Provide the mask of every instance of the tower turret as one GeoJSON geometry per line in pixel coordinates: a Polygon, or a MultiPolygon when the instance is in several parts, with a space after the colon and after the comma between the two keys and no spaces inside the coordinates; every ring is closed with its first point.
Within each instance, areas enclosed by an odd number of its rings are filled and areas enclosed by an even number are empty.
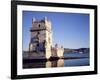
{"type": "Polygon", "coordinates": [[[35,18],[32,18],[32,23],[33,23],[37,20],[35,18]]]}

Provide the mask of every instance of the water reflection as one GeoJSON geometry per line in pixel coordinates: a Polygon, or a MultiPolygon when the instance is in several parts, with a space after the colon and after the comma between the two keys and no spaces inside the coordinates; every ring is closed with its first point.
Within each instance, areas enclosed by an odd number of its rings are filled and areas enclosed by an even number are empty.
{"type": "Polygon", "coordinates": [[[64,60],[63,59],[59,59],[57,62],[57,67],[63,67],[64,65],[64,60]]]}
{"type": "MultiPolygon", "coordinates": [[[[27,60],[24,61],[23,59],[23,67],[24,69],[31,68],[43,68],[56,67],[63,67],[76,66],[89,66],[90,64],[90,62],[89,53],[80,54],[78,53],[71,53],[67,54],[68,53],[64,54],[64,57],[67,57],[65,56],[70,57],[78,57],[80,58],[70,59],[60,59],[51,61],[47,61],[38,59],[39,60],[35,59],[37,60],[25,61],[27,60]],[[82,58],[83,57],[85,58],[82,58]]],[[[28,58],[30,58],[34,56],[30,55],[32,56],[28,58]]],[[[34,58],[36,58],[35,56],[34,58]]]]}
{"type": "Polygon", "coordinates": [[[47,68],[52,66],[52,65],[51,61],[47,61],[46,64],[46,66],[47,68]]]}
{"type": "Polygon", "coordinates": [[[43,68],[56,67],[63,67],[64,65],[64,60],[63,59],[59,59],[59,60],[50,61],[46,61],[45,63],[45,61],[41,62],[38,62],[26,63],[23,64],[23,68],[43,68]]]}

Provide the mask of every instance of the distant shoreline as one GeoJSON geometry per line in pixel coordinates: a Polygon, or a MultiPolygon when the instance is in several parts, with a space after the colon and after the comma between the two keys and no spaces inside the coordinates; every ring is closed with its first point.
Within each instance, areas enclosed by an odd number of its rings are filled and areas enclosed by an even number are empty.
{"type": "MultiPolygon", "coordinates": [[[[76,49],[64,48],[64,53],[65,53],[78,52],[89,53],[90,49],[91,48],[80,48],[76,49]]],[[[24,51],[26,50],[22,51],[25,53],[29,53],[29,51],[24,51]]]]}
{"type": "Polygon", "coordinates": [[[77,52],[81,53],[79,52],[85,53],[89,53],[90,52],[90,48],[80,48],[76,49],[64,48],[64,53],[66,53],[75,52],[73,53],[77,52]]]}

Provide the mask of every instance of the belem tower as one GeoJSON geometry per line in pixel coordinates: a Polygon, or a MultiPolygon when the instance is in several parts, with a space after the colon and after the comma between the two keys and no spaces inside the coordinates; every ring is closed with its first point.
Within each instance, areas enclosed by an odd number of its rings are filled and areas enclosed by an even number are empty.
{"type": "Polygon", "coordinates": [[[28,56],[29,54],[31,58],[44,58],[49,59],[51,57],[63,57],[64,52],[64,48],[62,47],[58,47],[58,44],[55,44],[55,47],[52,47],[52,25],[50,20],[46,17],[45,17],[41,20],[36,20],[34,17],[32,20],[32,27],[30,29],[30,39],[29,46],[29,50],[27,54],[28,56]]]}

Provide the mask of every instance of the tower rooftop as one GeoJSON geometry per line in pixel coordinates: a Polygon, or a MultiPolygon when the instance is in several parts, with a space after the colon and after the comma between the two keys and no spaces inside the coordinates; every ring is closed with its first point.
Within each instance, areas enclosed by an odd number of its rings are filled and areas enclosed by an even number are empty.
{"type": "Polygon", "coordinates": [[[46,21],[50,22],[50,20],[45,16],[43,19],[39,20],[37,20],[37,19],[33,17],[32,20],[33,23],[37,23],[41,22],[45,23],[46,21]]]}

